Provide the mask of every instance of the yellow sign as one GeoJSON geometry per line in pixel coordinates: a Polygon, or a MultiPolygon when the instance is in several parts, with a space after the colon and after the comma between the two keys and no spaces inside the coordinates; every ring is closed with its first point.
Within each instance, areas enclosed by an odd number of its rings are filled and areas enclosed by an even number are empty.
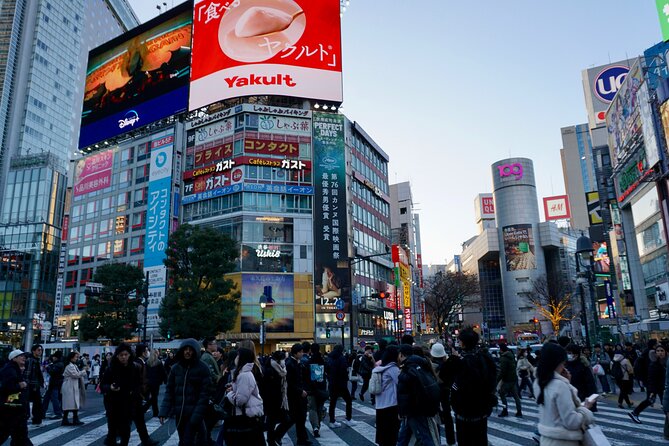
{"type": "Polygon", "coordinates": [[[408,282],[403,282],[403,297],[404,307],[406,308],[410,308],[411,302],[411,284],[408,282]]]}
{"type": "Polygon", "coordinates": [[[400,269],[400,278],[403,280],[408,280],[410,277],[410,271],[408,267],[400,263],[399,267],[400,269]]]}

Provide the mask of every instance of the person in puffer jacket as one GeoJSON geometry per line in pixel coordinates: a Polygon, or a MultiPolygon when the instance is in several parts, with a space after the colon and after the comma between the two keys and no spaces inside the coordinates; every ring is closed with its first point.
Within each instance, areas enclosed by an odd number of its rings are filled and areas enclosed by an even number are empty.
{"type": "Polygon", "coordinates": [[[263,431],[263,401],[260,395],[258,385],[253,373],[253,369],[255,362],[255,354],[250,349],[240,348],[236,360],[236,367],[234,377],[230,389],[226,394],[226,398],[232,403],[235,408],[235,415],[242,415],[254,419],[257,424],[258,428],[247,434],[241,435],[236,435],[232,438],[223,435],[227,446],[243,446],[256,445],[260,446],[266,444],[263,431]]]}
{"type": "Polygon", "coordinates": [[[209,392],[211,378],[209,369],[200,359],[200,345],[195,339],[186,339],[182,343],[175,357],[175,362],[172,366],[166,387],[165,394],[160,410],[159,417],[161,424],[169,417],[175,416],[180,446],[191,446],[206,444],[206,431],[203,420],[205,411],[210,397],[209,392]]]}

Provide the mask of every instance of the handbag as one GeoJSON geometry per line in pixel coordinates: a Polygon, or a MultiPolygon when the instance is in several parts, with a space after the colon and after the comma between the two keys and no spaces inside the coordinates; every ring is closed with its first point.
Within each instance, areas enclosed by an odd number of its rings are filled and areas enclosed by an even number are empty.
{"type": "Polygon", "coordinates": [[[593,425],[589,425],[584,432],[583,446],[611,446],[611,444],[604,434],[602,430],[599,426],[593,425]]]}
{"type": "Polygon", "coordinates": [[[592,369],[594,375],[599,376],[604,376],[606,372],[605,371],[602,365],[598,363],[599,364],[594,365],[592,369]]]}

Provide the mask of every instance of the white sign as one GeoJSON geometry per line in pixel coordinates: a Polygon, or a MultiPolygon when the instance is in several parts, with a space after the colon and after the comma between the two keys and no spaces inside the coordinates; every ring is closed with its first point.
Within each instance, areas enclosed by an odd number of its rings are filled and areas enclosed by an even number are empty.
{"type": "Polygon", "coordinates": [[[268,245],[259,245],[257,249],[256,248],[256,253],[257,257],[262,258],[279,258],[282,252],[278,249],[275,249],[276,247],[268,245]]]}

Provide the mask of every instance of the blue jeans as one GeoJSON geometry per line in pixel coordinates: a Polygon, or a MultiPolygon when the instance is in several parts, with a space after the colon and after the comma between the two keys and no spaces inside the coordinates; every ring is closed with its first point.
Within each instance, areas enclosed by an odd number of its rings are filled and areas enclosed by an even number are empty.
{"type": "Polygon", "coordinates": [[[50,388],[45,393],[42,406],[43,410],[43,416],[45,416],[48,408],[49,402],[52,402],[54,415],[61,416],[61,418],[63,414],[60,397],[60,389],[56,387],[50,388]]]}
{"type": "Polygon", "coordinates": [[[421,442],[422,446],[439,446],[434,444],[428,423],[427,417],[423,416],[409,416],[402,419],[401,425],[399,430],[397,446],[408,446],[412,436],[412,434],[421,442]]]}

